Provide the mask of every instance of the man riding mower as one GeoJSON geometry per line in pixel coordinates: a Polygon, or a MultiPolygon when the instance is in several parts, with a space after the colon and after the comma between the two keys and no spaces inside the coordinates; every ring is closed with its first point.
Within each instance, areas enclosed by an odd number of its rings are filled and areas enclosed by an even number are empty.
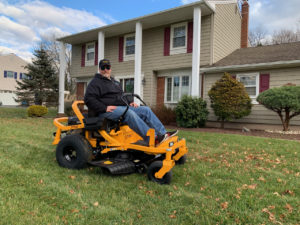
{"type": "MultiPolygon", "coordinates": [[[[183,164],[186,159],[187,148],[185,139],[179,140],[178,136],[172,136],[159,143],[155,144],[155,130],[150,128],[147,133],[148,143],[142,142],[143,138],[131,129],[123,120],[130,107],[125,98],[129,96],[125,94],[122,99],[126,104],[126,109],[117,121],[102,117],[88,117],[81,113],[80,108],[84,106],[84,101],[76,101],[71,105],[76,117],[64,117],[55,119],[54,124],[57,128],[53,144],[57,145],[56,152],[56,158],[59,165],[71,169],[82,169],[89,165],[100,167],[105,171],[114,174],[127,174],[137,172],[142,173],[146,172],[148,176],[149,180],[162,184],[170,184],[172,175],[172,168],[177,164],[183,164]]],[[[145,105],[146,105],[138,95],[129,94],[139,99],[145,105]]]]}

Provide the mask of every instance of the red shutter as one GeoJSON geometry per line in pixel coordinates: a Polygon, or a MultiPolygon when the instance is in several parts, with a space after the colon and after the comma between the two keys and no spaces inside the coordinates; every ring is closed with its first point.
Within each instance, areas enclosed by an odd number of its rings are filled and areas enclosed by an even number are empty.
{"type": "Polygon", "coordinates": [[[86,44],[82,45],[82,49],[81,62],[81,67],[85,67],[85,55],[86,45],[84,45],[86,44]]]}
{"type": "Polygon", "coordinates": [[[98,42],[96,42],[95,45],[95,59],[93,60],[95,60],[94,64],[97,65],[98,65],[98,42]]]}
{"type": "Polygon", "coordinates": [[[124,37],[120,37],[119,40],[119,62],[123,62],[123,56],[124,42],[124,37]]]}
{"type": "Polygon", "coordinates": [[[188,25],[187,43],[187,53],[192,53],[193,47],[193,22],[189,22],[188,25]]]}
{"type": "Polygon", "coordinates": [[[156,104],[157,106],[161,106],[164,105],[164,100],[165,84],[165,77],[158,77],[157,80],[157,95],[156,104]]]}
{"type": "Polygon", "coordinates": [[[269,89],[270,78],[270,74],[260,74],[260,86],[259,91],[260,93],[264,91],[269,89]]]}
{"type": "Polygon", "coordinates": [[[166,27],[165,29],[164,36],[164,56],[169,56],[170,54],[170,27],[166,27]]]}

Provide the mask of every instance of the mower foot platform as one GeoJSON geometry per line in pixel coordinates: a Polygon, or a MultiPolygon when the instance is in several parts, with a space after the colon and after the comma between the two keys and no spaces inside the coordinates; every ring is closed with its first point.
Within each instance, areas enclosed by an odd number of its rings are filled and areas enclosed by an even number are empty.
{"type": "Polygon", "coordinates": [[[107,159],[103,160],[90,162],[91,165],[99,167],[103,169],[104,169],[104,171],[108,172],[113,175],[128,174],[136,172],[136,166],[132,161],[126,160],[107,159]]]}

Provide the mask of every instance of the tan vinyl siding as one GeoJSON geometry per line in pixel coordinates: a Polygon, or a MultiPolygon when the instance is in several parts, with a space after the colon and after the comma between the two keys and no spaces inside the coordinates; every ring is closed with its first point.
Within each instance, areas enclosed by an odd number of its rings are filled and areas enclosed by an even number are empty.
{"type": "MultiPolygon", "coordinates": [[[[164,30],[166,26],[156,27],[158,28],[148,29],[143,31],[142,56],[142,72],[146,80],[146,84],[143,88],[143,93],[144,99],[148,104],[152,106],[156,104],[156,92],[157,84],[155,72],[160,70],[182,68],[192,68],[192,53],[185,53],[166,56],[163,55],[164,45],[164,30]]],[[[117,77],[120,76],[134,75],[134,60],[121,62],[118,61],[119,57],[119,37],[105,38],[105,58],[111,59],[112,69],[112,74],[117,77]]],[[[211,43],[210,39],[211,31],[211,16],[202,17],[201,42],[201,66],[206,65],[210,63],[210,55],[211,43]]],[[[81,67],[81,45],[75,45],[72,49],[72,60],[71,75],[74,77],[91,77],[97,70],[96,66],[81,67]]]]}
{"type": "Polygon", "coordinates": [[[234,4],[222,4],[216,5],[216,10],[214,18],[214,49],[213,58],[214,56],[213,63],[214,63],[233,52],[236,49],[240,48],[241,38],[241,18],[237,4],[233,3],[234,4]]]}
{"type": "MultiPolygon", "coordinates": [[[[248,71],[247,72],[251,73],[270,74],[270,88],[279,87],[283,85],[288,83],[292,83],[300,86],[300,68],[298,67],[296,68],[274,69],[270,70],[248,71]]],[[[264,106],[257,104],[253,105],[251,114],[248,116],[239,120],[234,120],[234,122],[250,123],[269,124],[281,124],[279,116],[274,112],[265,108],[264,106]]],[[[218,73],[214,74],[205,74],[204,79],[204,98],[207,102],[209,107],[210,114],[209,115],[209,121],[216,121],[216,117],[213,112],[213,111],[210,107],[210,101],[208,96],[208,92],[216,81],[222,77],[222,73],[218,73]]],[[[300,125],[300,115],[291,120],[291,125],[300,125]]],[[[243,72],[231,72],[231,74],[238,74],[243,72]]]]}

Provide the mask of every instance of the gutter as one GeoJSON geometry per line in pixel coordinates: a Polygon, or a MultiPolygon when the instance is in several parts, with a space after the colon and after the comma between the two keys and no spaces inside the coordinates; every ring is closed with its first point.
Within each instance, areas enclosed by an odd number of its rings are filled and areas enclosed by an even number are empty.
{"type": "Polygon", "coordinates": [[[218,72],[233,71],[244,70],[253,69],[270,68],[287,67],[300,66],[300,60],[293,60],[289,61],[281,61],[264,63],[248,64],[239,65],[221,66],[220,67],[200,68],[200,73],[213,73],[218,72]]]}

